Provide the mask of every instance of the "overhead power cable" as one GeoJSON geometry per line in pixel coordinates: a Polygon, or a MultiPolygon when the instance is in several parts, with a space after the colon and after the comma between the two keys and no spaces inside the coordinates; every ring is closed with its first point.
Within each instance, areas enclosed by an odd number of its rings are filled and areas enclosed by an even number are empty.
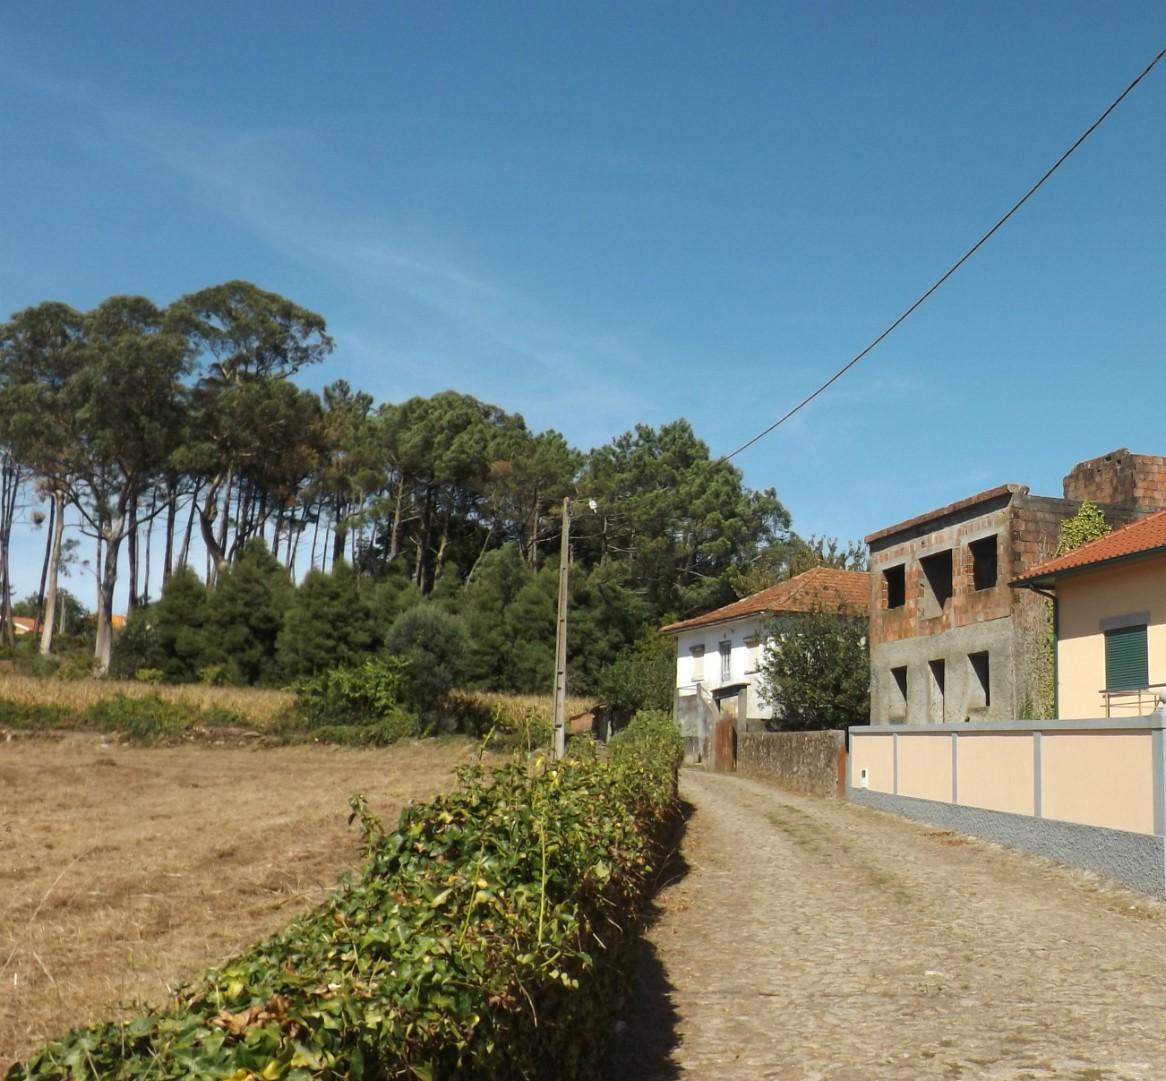
{"type": "Polygon", "coordinates": [[[767,436],[807,406],[863,359],[900,326],[977,252],[1052,176],[1060,167],[1093,133],[1166,55],[1164,47],[1123,91],[1006,213],[921,295],[871,342],[811,393],[765,429],[729,453],[722,456],[720,462],[729,461],[767,436]]]}

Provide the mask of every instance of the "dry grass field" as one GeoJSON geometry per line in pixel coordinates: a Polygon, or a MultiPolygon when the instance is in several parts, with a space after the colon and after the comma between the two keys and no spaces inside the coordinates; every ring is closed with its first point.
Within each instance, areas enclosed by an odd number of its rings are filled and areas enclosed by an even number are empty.
{"type": "MultiPolygon", "coordinates": [[[[344,869],[358,862],[358,832],[346,825],[348,795],[364,791],[374,812],[392,826],[402,805],[449,787],[455,766],[472,758],[477,748],[466,740],[416,741],[374,751],[307,745],[258,749],[186,747],[146,748],[105,741],[100,735],[72,734],[62,738],[0,741],[0,1070],[67,1028],[130,1012],[135,1001],[158,1002],[174,986],[246,947],[320,901],[344,869]]],[[[0,694],[12,693],[10,678],[0,694]]]]}
{"type": "Polygon", "coordinates": [[[295,697],[290,691],[235,687],[208,686],[199,684],[171,685],[89,678],[72,680],[23,676],[8,673],[0,675],[0,699],[24,705],[41,705],[81,712],[100,700],[121,694],[133,697],[155,696],[203,709],[223,709],[243,716],[258,727],[267,727],[291,709],[295,697]]]}
{"type": "MultiPolygon", "coordinates": [[[[9,702],[22,706],[49,707],[71,714],[80,714],[102,700],[118,696],[155,697],[203,712],[226,711],[260,731],[275,727],[291,714],[295,699],[292,691],[197,684],[174,685],[89,678],[77,680],[65,680],[0,673],[0,703],[9,702]]],[[[456,691],[455,697],[472,700],[484,706],[487,711],[497,709],[510,727],[524,718],[551,723],[553,707],[551,695],[520,695],[494,692],[456,691]]],[[[594,699],[569,696],[566,702],[568,718],[579,716],[591,710],[596,704],[594,699]]]]}

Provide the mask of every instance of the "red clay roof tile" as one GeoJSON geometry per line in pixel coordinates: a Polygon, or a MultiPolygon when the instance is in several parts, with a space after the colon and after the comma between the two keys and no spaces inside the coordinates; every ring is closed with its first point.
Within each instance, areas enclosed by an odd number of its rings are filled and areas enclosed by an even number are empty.
{"type": "Polygon", "coordinates": [[[846,614],[864,615],[869,611],[870,595],[869,573],[841,570],[824,567],[816,567],[795,577],[708,613],[661,627],[661,633],[677,633],[684,630],[726,622],[749,615],[786,612],[807,612],[818,609],[846,614]]]}

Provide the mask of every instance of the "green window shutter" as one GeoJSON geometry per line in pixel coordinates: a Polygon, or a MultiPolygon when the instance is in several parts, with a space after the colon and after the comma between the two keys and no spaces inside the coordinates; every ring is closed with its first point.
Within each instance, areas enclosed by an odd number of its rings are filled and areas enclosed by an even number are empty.
{"type": "Polygon", "coordinates": [[[1148,683],[1147,627],[1142,625],[1107,632],[1105,636],[1106,690],[1128,690],[1146,687],[1148,683]]]}

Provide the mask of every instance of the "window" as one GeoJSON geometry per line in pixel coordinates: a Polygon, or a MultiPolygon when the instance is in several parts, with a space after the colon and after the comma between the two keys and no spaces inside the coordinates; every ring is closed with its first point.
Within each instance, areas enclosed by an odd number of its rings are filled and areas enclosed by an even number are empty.
{"type": "Polygon", "coordinates": [[[904,607],[906,595],[905,582],[905,565],[900,564],[885,569],[883,573],[886,595],[886,608],[891,609],[904,607]]]}
{"type": "Polygon", "coordinates": [[[745,638],[746,654],[746,673],[754,673],[759,670],[760,652],[760,639],[757,635],[745,638]]]}
{"type": "Polygon", "coordinates": [[[730,641],[724,641],[719,644],[719,649],[721,661],[721,682],[726,684],[731,678],[731,654],[732,646],[730,641]]]}
{"type": "Polygon", "coordinates": [[[1128,690],[1148,687],[1147,629],[1144,624],[1106,631],[1105,640],[1106,690],[1128,690]]]}
{"type": "Polygon", "coordinates": [[[888,717],[893,718],[905,718],[907,713],[908,677],[908,670],[906,666],[890,668],[890,682],[888,700],[888,717]]]}
{"type": "Polygon", "coordinates": [[[971,691],[969,698],[969,706],[973,708],[978,707],[988,708],[991,704],[989,655],[987,651],[968,654],[968,660],[972,672],[971,691]]]}
{"type": "Polygon", "coordinates": [[[691,647],[692,665],[692,679],[693,683],[702,681],[704,677],[704,663],[705,647],[702,645],[691,647]]]}
{"type": "Polygon", "coordinates": [[[945,662],[941,660],[931,660],[928,664],[931,680],[929,699],[929,722],[937,724],[944,723],[945,671],[945,662]]]}
{"type": "Polygon", "coordinates": [[[998,574],[997,536],[992,536],[971,542],[968,547],[972,559],[973,587],[977,591],[992,588],[997,584],[998,574]]]}
{"type": "Polygon", "coordinates": [[[953,591],[953,551],[949,549],[920,559],[920,565],[924,575],[926,586],[924,593],[923,614],[925,618],[935,617],[941,614],[953,591]]]}

